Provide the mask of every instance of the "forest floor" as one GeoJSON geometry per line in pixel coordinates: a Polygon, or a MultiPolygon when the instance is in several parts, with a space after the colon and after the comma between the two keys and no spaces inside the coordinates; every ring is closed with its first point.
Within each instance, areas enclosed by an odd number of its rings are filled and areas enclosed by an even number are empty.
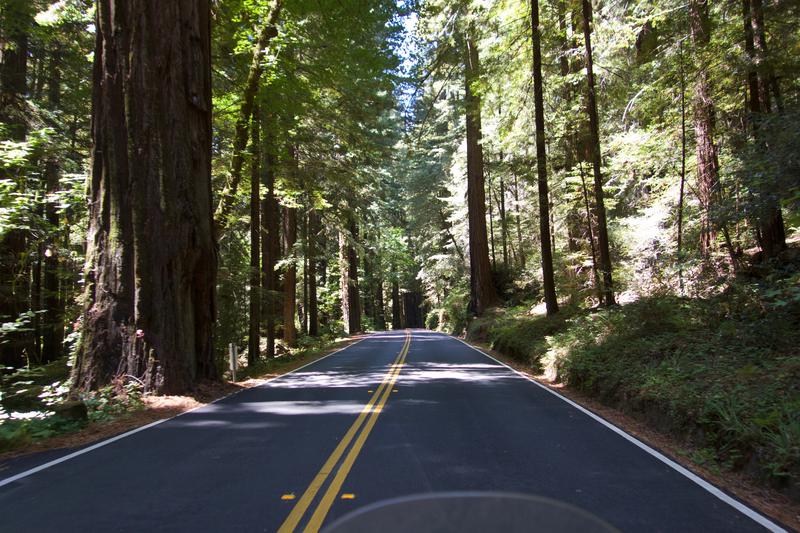
{"type": "MultiPolygon", "coordinates": [[[[235,382],[227,379],[217,382],[207,382],[199,384],[194,392],[188,395],[170,396],[143,395],[134,402],[122,398],[117,401],[115,408],[106,410],[101,416],[91,416],[87,424],[61,424],[53,429],[51,423],[48,427],[53,436],[37,437],[48,433],[27,432],[23,438],[12,438],[0,431],[0,477],[3,470],[3,461],[25,455],[64,448],[71,449],[83,447],[157,421],[174,417],[245,389],[261,385],[271,379],[297,369],[358,341],[361,336],[354,336],[334,340],[302,349],[292,354],[285,354],[268,361],[263,361],[250,370],[246,367],[240,369],[239,379],[235,382]]],[[[46,380],[54,378],[56,370],[50,369],[38,374],[46,380]]],[[[0,420],[0,430],[9,425],[7,421],[0,420]]],[[[29,378],[22,383],[33,384],[29,378]]],[[[11,428],[4,431],[11,434],[11,428]]]]}

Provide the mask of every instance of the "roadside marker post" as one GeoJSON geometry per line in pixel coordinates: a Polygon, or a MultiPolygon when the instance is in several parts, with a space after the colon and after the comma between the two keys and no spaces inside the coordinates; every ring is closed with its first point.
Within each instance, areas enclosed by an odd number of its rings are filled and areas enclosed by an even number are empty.
{"type": "Polygon", "coordinates": [[[230,364],[230,369],[232,377],[232,381],[237,381],[236,376],[238,360],[238,348],[235,344],[231,343],[229,344],[230,364]]]}

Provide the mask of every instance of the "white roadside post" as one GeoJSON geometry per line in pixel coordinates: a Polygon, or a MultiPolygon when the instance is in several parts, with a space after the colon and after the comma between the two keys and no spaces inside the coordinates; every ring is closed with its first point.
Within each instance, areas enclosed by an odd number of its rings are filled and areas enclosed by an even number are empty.
{"type": "Polygon", "coordinates": [[[238,348],[235,344],[231,343],[229,345],[230,365],[230,369],[232,377],[232,381],[236,382],[236,375],[238,360],[238,348]]]}

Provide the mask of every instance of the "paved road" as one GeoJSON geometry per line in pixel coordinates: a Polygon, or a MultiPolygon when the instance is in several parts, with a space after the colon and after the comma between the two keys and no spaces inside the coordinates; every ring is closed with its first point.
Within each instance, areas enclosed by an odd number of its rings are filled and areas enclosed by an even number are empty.
{"type": "MultiPolygon", "coordinates": [[[[745,515],[746,507],[735,508],[630,440],[551,393],[459,341],[445,335],[416,331],[376,334],[296,372],[121,439],[9,483],[0,482],[0,531],[265,531],[314,529],[367,504],[403,495],[448,491],[505,491],[553,498],[583,508],[624,531],[737,532],[764,531],[764,525],[745,515]]],[[[30,458],[0,473],[6,480],[11,471],[32,467],[30,458]]]]}

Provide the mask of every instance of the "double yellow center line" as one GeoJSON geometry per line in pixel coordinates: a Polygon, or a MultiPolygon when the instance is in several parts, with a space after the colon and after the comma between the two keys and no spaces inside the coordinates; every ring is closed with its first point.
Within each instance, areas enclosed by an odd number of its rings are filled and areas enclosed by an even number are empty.
{"type": "Polygon", "coordinates": [[[411,342],[411,334],[407,330],[404,345],[383,380],[348,431],[331,454],[279,529],[279,533],[289,533],[295,530],[329,476],[333,471],[343,455],[348,452],[305,527],[304,532],[313,533],[319,530],[323,522],[383,408],[404,365],[411,342]]]}

